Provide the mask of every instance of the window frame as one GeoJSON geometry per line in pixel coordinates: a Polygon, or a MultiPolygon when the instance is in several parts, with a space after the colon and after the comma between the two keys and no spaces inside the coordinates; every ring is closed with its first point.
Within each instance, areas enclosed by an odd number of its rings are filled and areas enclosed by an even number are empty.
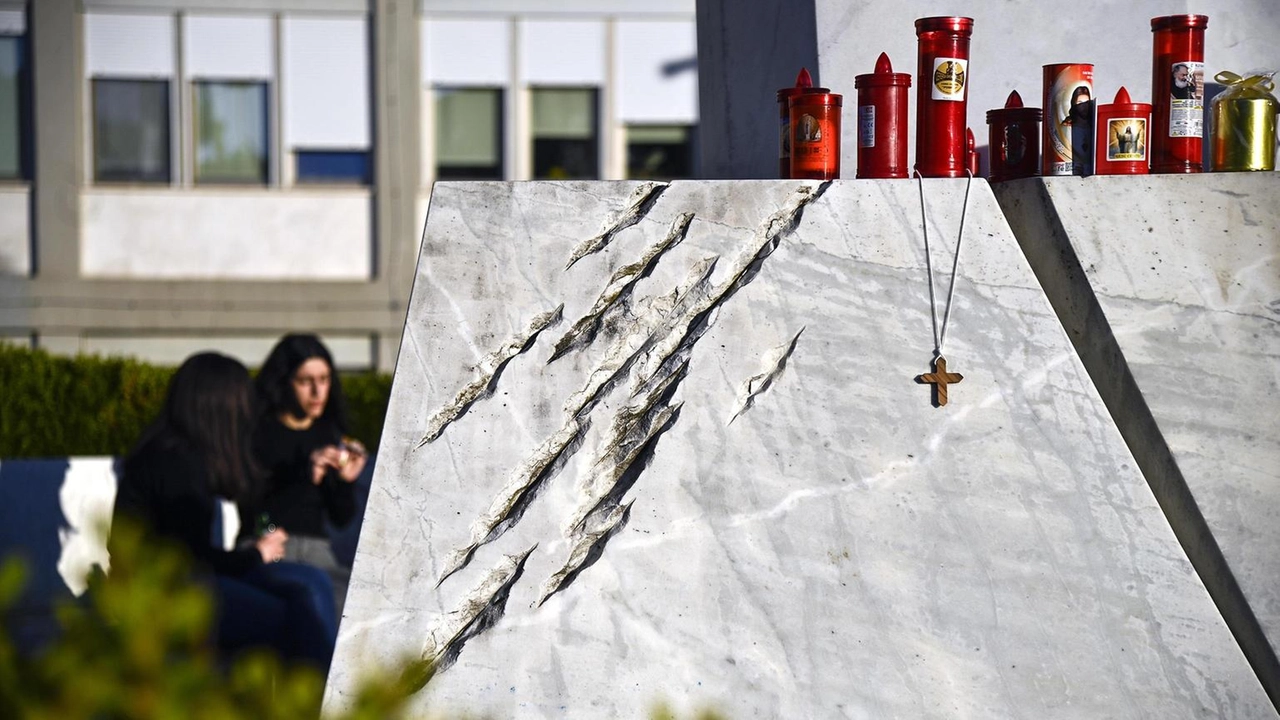
{"type": "Polygon", "coordinates": [[[662,123],[636,122],[626,124],[622,127],[624,152],[624,176],[628,179],[662,180],[691,179],[697,177],[697,125],[693,123],[662,123]],[[641,144],[654,146],[683,147],[685,156],[683,159],[687,169],[687,173],[682,175],[668,174],[659,174],[649,175],[632,173],[632,146],[641,144]],[[684,138],[681,144],[651,142],[645,143],[632,141],[632,132],[636,130],[667,130],[683,130],[684,138]]]}
{"type": "MultiPolygon", "coordinates": [[[[605,139],[605,127],[604,88],[596,85],[565,85],[541,84],[528,86],[530,111],[528,132],[529,164],[530,177],[535,180],[602,180],[607,175],[604,161],[606,156],[605,139]],[[591,94],[592,130],[592,138],[588,141],[591,154],[591,171],[583,176],[572,175],[564,177],[558,177],[539,173],[539,135],[536,128],[536,94],[541,91],[586,91],[591,94]]],[[[569,138],[561,138],[549,137],[543,141],[574,141],[569,138]]]]}
{"type": "Polygon", "coordinates": [[[509,88],[497,85],[465,85],[437,84],[431,90],[431,110],[434,120],[432,128],[433,158],[432,176],[435,180],[452,181],[500,181],[507,180],[509,163],[506,142],[508,116],[509,88]],[[450,166],[461,170],[442,172],[440,145],[440,101],[442,93],[454,93],[457,92],[483,92],[497,95],[494,112],[495,135],[493,139],[497,157],[490,173],[469,171],[483,166],[450,166]]]}
{"type": "Polygon", "coordinates": [[[0,33],[0,40],[11,39],[16,43],[18,66],[15,78],[15,124],[17,160],[16,174],[0,174],[0,182],[30,182],[34,176],[32,167],[34,134],[32,99],[33,99],[32,74],[29,35],[25,33],[0,33]]]}
{"type": "Polygon", "coordinates": [[[175,181],[177,166],[174,150],[174,79],[167,77],[142,77],[107,75],[96,75],[88,78],[89,112],[88,130],[90,135],[89,160],[90,179],[93,185],[126,185],[171,186],[175,181]],[[101,142],[99,132],[99,88],[108,84],[137,84],[162,87],[164,91],[163,101],[159,106],[163,113],[163,122],[159,124],[164,133],[162,144],[165,163],[163,176],[148,177],[144,174],[133,174],[129,176],[105,177],[101,171],[100,154],[101,142]]]}
{"type": "Polygon", "coordinates": [[[304,147],[293,147],[290,154],[293,165],[293,186],[305,188],[352,187],[368,187],[372,185],[374,177],[373,154],[368,148],[314,148],[304,147]],[[357,179],[353,179],[349,176],[341,177],[326,177],[302,172],[303,156],[317,156],[320,155],[363,155],[363,174],[357,179]]]}
{"type": "Polygon", "coordinates": [[[273,157],[275,140],[273,129],[274,116],[273,105],[275,101],[274,80],[237,77],[231,78],[209,77],[191,77],[186,81],[190,111],[190,146],[186,149],[190,154],[190,187],[230,187],[267,188],[273,186],[273,157]],[[262,108],[261,127],[262,146],[261,151],[261,179],[242,179],[229,176],[202,177],[200,152],[201,138],[200,88],[204,86],[253,86],[261,91],[262,108]]]}

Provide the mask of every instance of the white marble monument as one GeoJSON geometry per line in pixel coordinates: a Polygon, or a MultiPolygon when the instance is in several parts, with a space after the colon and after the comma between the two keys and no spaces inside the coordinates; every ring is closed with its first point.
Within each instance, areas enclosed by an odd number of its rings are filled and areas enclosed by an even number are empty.
{"type": "Polygon", "coordinates": [[[1024,250],[1140,465],[1218,604],[1264,682],[1280,691],[1280,582],[1280,175],[1273,173],[1224,173],[1208,175],[1029,179],[995,186],[995,191],[1024,250]]]}
{"type": "Polygon", "coordinates": [[[439,673],[413,698],[413,716],[642,717],[659,701],[681,712],[713,707],[731,717],[1267,718],[1277,713],[1182,549],[984,181],[942,180],[915,181],[598,183],[437,183],[433,193],[390,406],[326,700],[329,709],[345,706],[360,678],[413,658],[435,662],[439,673]],[[940,408],[917,377],[927,371],[943,323],[949,371],[963,375],[940,408]]]}

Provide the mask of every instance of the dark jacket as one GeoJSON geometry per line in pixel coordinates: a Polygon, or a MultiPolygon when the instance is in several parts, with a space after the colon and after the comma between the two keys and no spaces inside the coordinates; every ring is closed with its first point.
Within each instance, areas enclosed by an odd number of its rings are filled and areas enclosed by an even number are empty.
{"type": "MultiPolygon", "coordinates": [[[[337,445],[341,440],[340,432],[321,419],[305,430],[291,430],[274,418],[263,418],[256,434],[254,446],[258,463],[267,473],[263,495],[256,503],[254,518],[265,514],[272,523],[293,535],[327,537],[326,520],[332,527],[340,528],[348,524],[356,514],[355,483],[344,482],[332,468],[327,472],[319,485],[312,483],[310,455],[313,451],[327,445],[337,445]]],[[[242,531],[251,532],[253,527],[244,527],[242,531]]]]}
{"type": "Polygon", "coordinates": [[[216,540],[221,537],[221,517],[219,501],[212,491],[207,474],[193,452],[186,448],[180,440],[162,435],[152,439],[126,459],[118,486],[112,521],[125,517],[132,518],[154,535],[176,541],[186,548],[197,560],[215,573],[238,577],[263,562],[257,548],[247,547],[225,552],[216,540]]]}

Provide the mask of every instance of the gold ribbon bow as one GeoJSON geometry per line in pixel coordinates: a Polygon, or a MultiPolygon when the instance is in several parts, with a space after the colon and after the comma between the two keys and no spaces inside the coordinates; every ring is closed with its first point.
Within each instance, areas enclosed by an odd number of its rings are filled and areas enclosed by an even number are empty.
{"type": "Polygon", "coordinates": [[[1215,75],[1215,81],[1227,87],[1234,93],[1245,93],[1252,92],[1256,94],[1268,94],[1275,89],[1275,84],[1272,78],[1273,73],[1266,73],[1244,77],[1229,71],[1221,71],[1215,75]]]}

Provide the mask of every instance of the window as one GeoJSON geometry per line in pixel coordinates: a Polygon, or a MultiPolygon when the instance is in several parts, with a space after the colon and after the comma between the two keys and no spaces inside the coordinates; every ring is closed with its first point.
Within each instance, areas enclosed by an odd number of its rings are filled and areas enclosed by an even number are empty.
{"type": "Polygon", "coordinates": [[[30,135],[27,99],[28,93],[25,38],[21,36],[0,36],[0,180],[12,180],[29,178],[29,160],[26,143],[30,140],[30,135]]]}
{"type": "Polygon", "coordinates": [[[326,150],[300,150],[295,150],[296,178],[299,183],[371,184],[371,170],[368,151],[359,150],[348,151],[326,150]]]}
{"type": "Polygon", "coordinates": [[[503,95],[500,89],[436,89],[436,178],[443,180],[502,180],[504,176],[503,147],[503,95]]]}
{"type": "Polygon", "coordinates": [[[315,16],[303,13],[297,16],[285,15],[280,21],[280,66],[281,142],[294,169],[293,177],[296,184],[367,185],[372,182],[373,161],[371,148],[370,30],[365,16],[315,16]]]}
{"type": "Polygon", "coordinates": [[[169,183],[170,179],[169,82],[165,80],[130,80],[95,78],[92,82],[94,157],[94,177],[98,182],[115,182],[169,183]]]}
{"type": "Polygon", "coordinates": [[[627,176],[631,179],[666,179],[689,178],[693,176],[693,159],[692,130],[689,126],[677,125],[639,125],[627,127],[627,176]]]}
{"type": "Polygon", "coordinates": [[[559,89],[537,88],[532,90],[533,175],[535,179],[599,179],[599,150],[598,93],[596,89],[559,89]]]}
{"type": "Polygon", "coordinates": [[[266,184],[268,173],[268,129],[267,112],[268,96],[266,83],[249,81],[214,82],[198,81],[193,84],[195,105],[195,181],[199,183],[266,184]]]}

